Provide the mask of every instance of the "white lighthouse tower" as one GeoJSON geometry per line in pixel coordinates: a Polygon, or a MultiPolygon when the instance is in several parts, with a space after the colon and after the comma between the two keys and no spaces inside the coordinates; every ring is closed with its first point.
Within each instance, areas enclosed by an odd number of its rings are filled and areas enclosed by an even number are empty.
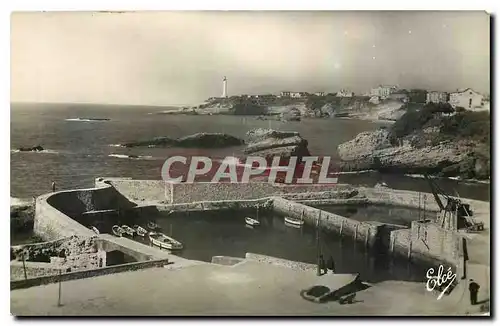
{"type": "Polygon", "coordinates": [[[226,76],[224,76],[223,81],[223,87],[222,98],[226,98],[228,97],[227,92],[227,80],[226,76]]]}

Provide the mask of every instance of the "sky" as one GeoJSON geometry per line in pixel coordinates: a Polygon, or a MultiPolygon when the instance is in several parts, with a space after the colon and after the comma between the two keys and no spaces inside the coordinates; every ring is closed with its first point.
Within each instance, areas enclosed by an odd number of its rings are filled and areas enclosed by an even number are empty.
{"type": "Polygon", "coordinates": [[[490,94],[490,37],[489,16],[483,11],[425,12],[334,12],[238,11],[172,12],[111,13],[73,12],[15,13],[11,14],[11,102],[63,102],[156,105],[187,105],[200,103],[209,97],[222,96],[222,78],[227,75],[229,95],[275,93],[282,91],[335,92],[343,88],[361,94],[380,84],[397,85],[402,88],[418,88],[447,91],[470,87],[480,92],[490,94]]]}

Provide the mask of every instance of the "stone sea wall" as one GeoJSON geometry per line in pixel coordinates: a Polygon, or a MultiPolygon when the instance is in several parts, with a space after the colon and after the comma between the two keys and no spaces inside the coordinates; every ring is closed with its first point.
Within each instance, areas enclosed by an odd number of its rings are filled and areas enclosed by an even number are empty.
{"type": "Polygon", "coordinates": [[[43,239],[48,241],[76,235],[91,237],[96,234],[75,220],[80,218],[83,213],[102,210],[123,209],[131,209],[136,206],[114,188],[108,185],[107,187],[76,190],[62,191],[39,196],[36,200],[34,227],[34,233],[43,239]]]}
{"type": "Polygon", "coordinates": [[[165,203],[166,204],[171,202],[171,192],[172,184],[161,180],[136,180],[124,178],[107,178],[104,180],[95,179],[96,186],[102,186],[102,184],[107,184],[111,185],[119,192],[130,200],[139,204],[146,201],[151,202],[165,203]]]}
{"type": "Polygon", "coordinates": [[[89,270],[64,273],[61,275],[52,275],[33,278],[26,280],[22,279],[22,280],[11,281],[11,290],[25,288],[47,284],[67,281],[104,275],[128,271],[138,270],[147,268],[162,267],[171,263],[166,259],[160,259],[158,260],[154,260],[130,263],[117,265],[95,269],[89,270]]]}
{"type": "Polygon", "coordinates": [[[361,242],[367,247],[375,247],[377,240],[377,236],[380,225],[367,222],[362,222],[354,220],[332,213],[315,208],[299,203],[281,198],[277,197],[273,201],[273,210],[280,214],[296,218],[303,219],[305,224],[315,226],[319,224],[321,228],[327,229],[329,231],[334,232],[342,236],[347,236],[352,237],[354,241],[361,242]]]}

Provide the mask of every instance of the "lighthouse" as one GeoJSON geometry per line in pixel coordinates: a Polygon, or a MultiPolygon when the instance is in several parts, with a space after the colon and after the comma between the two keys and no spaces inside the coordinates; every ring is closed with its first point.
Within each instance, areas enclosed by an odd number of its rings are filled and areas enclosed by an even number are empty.
{"type": "Polygon", "coordinates": [[[223,81],[223,87],[222,98],[226,98],[228,97],[227,94],[227,80],[226,76],[224,76],[223,81]]]}

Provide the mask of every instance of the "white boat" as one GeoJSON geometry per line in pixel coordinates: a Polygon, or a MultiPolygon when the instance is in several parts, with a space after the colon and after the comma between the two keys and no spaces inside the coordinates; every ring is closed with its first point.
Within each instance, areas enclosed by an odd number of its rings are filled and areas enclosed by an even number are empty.
{"type": "Polygon", "coordinates": [[[117,225],[113,225],[112,227],[112,231],[115,236],[121,237],[125,232],[121,227],[117,225]]]}
{"type": "Polygon", "coordinates": [[[245,217],[245,223],[248,225],[252,226],[256,226],[260,225],[260,222],[257,220],[250,217],[245,217]]]}
{"type": "Polygon", "coordinates": [[[159,228],[158,224],[154,223],[156,222],[151,221],[147,223],[147,227],[152,230],[160,229],[159,228]]]}
{"type": "Polygon", "coordinates": [[[123,225],[121,226],[125,233],[130,236],[133,236],[135,232],[136,231],[127,225],[123,225]]]}
{"type": "Polygon", "coordinates": [[[286,224],[287,223],[292,225],[296,225],[301,226],[304,224],[304,221],[301,219],[290,217],[288,216],[284,218],[286,224]]]}
{"type": "Polygon", "coordinates": [[[284,222],[285,226],[295,228],[297,229],[301,229],[302,227],[302,225],[293,224],[286,222],[285,223],[284,222]]]}
{"type": "Polygon", "coordinates": [[[138,225],[134,225],[132,228],[136,231],[137,235],[144,237],[148,232],[147,230],[138,225]]]}
{"type": "Polygon", "coordinates": [[[149,238],[152,244],[161,248],[173,250],[179,250],[183,248],[183,244],[178,241],[162,233],[152,232],[149,233],[149,238]]]}
{"type": "Polygon", "coordinates": [[[92,226],[91,225],[90,229],[97,234],[100,234],[100,231],[96,228],[98,227],[92,226]]]}

